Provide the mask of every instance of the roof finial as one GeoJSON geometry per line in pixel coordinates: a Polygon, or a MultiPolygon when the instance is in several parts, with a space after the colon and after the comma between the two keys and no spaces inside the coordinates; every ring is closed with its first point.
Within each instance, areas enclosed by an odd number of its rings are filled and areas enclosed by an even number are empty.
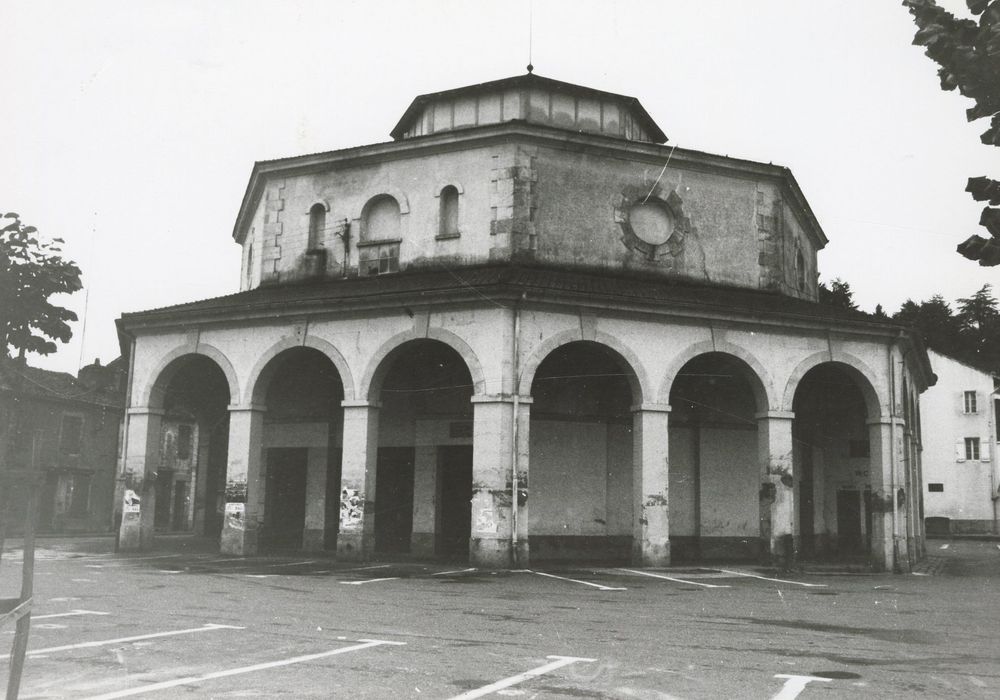
{"type": "Polygon", "coordinates": [[[527,66],[527,71],[530,75],[533,72],[534,68],[534,67],[530,62],[527,66]]]}

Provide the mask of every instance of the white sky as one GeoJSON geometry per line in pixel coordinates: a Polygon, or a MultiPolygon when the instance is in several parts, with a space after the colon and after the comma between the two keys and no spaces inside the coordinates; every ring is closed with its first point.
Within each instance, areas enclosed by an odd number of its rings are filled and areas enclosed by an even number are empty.
{"type": "MultiPolygon", "coordinates": [[[[30,360],[38,366],[70,372],[97,357],[108,362],[119,353],[113,320],[120,314],[229,293],[239,288],[239,249],[230,236],[253,161],[390,140],[388,133],[415,95],[523,73],[528,53],[528,0],[505,2],[384,2],[231,1],[0,2],[5,47],[0,61],[5,95],[0,125],[0,209],[16,212],[46,235],[66,238],[66,254],[81,265],[89,298],[85,338],[77,322],[74,340],[54,355],[30,360]]],[[[951,302],[999,276],[955,254],[956,243],[977,232],[981,206],[963,191],[968,176],[999,175],[998,150],[979,143],[986,120],[968,125],[963,112],[972,102],[939,89],[935,64],[911,43],[915,25],[899,1],[705,0],[534,0],[533,62],[540,75],[637,97],[671,140],[682,147],[790,166],[831,242],[820,255],[821,279],[845,278],[866,311],[881,303],[891,314],[908,296],[918,301],[940,292],[951,302]]],[[[63,301],[83,318],[84,291],[63,301]]],[[[942,4],[961,14],[965,2],[949,0],[942,4]]]]}

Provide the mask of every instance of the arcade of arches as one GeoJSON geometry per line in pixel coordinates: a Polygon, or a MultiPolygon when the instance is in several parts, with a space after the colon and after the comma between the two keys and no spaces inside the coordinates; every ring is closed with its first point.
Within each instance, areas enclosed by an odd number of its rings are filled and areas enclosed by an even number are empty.
{"type": "MultiPolygon", "coordinates": [[[[331,351],[302,346],[290,347],[258,361],[259,369],[241,393],[235,373],[220,357],[181,352],[151,379],[147,405],[130,408],[124,461],[128,492],[137,506],[125,509],[120,534],[122,548],[148,548],[155,531],[186,531],[219,538],[222,551],[238,554],[287,550],[328,551],[346,559],[421,557],[499,567],[553,561],[646,565],[719,560],[787,563],[796,557],[870,562],[877,567],[893,566],[904,548],[912,558],[920,547],[917,512],[907,505],[899,470],[915,469],[920,444],[915,423],[885,417],[879,392],[861,370],[836,360],[806,362],[789,377],[784,403],[775,408],[773,381],[741,357],[717,350],[696,353],[664,374],[660,404],[639,361],[597,340],[572,340],[537,350],[534,363],[523,362],[521,392],[488,393],[489,368],[480,367],[468,348],[427,337],[403,340],[354,374],[369,377],[360,396],[331,351]],[[894,442],[907,440],[899,466],[890,457],[894,442]]],[[[912,387],[899,414],[912,417],[912,387]]]]}

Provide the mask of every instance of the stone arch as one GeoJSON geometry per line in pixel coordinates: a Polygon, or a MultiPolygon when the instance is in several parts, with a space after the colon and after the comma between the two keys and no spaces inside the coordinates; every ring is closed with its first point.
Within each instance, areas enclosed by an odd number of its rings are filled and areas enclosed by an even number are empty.
{"type": "Polygon", "coordinates": [[[855,381],[864,399],[869,421],[883,417],[882,406],[889,405],[873,370],[861,359],[848,353],[838,352],[819,351],[802,360],[791,373],[786,384],[781,405],[779,410],[791,412],[796,390],[807,372],[817,366],[828,363],[836,364],[844,368],[855,381]]]}
{"type": "Polygon", "coordinates": [[[523,396],[530,395],[535,373],[547,356],[560,347],[569,343],[581,341],[596,343],[614,351],[624,362],[628,370],[626,378],[629,383],[633,398],[633,403],[639,405],[646,401],[648,397],[652,396],[644,366],[636,353],[617,338],[600,331],[593,332],[592,337],[585,337],[582,331],[578,328],[563,331],[548,338],[538,345],[526,361],[522,364],[519,378],[517,378],[519,394],[523,396]]]}
{"type": "Polygon", "coordinates": [[[224,374],[229,388],[230,402],[237,400],[240,395],[239,381],[233,365],[222,351],[212,345],[191,342],[175,348],[162,357],[140,394],[138,406],[160,407],[164,390],[181,366],[180,360],[189,355],[202,355],[212,360],[224,374]]]}
{"type": "Polygon", "coordinates": [[[343,389],[345,400],[352,400],[354,396],[354,381],[349,365],[337,348],[327,341],[312,335],[307,335],[303,342],[293,337],[286,337],[271,346],[257,360],[248,378],[246,394],[243,398],[244,405],[263,404],[263,395],[266,390],[267,381],[261,381],[262,375],[272,360],[281,353],[287,350],[298,347],[305,347],[314,349],[325,355],[332,363],[338,372],[343,389]]]}
{"type": "Polygon", "coordinates": [[[758,412],[765,412],[778,405],[773,383],[767,370],[755,355],[741,346],[726,341],[709,340],[691,344],[674,357],[667,369],[658,396],[658,403],[669,404],[670,391],[677,375],[687,363],[699,356],[711,353],[723,354],[737,359],[747,370],[745,375],[753,392],[758,412]]]}
{"type": "Polygon", "coordinates": [[[454,187],[460,195],[464,194],[464,189],[461,183],[455,180],[445,180],[438,182],[434,191],[434,197],[440,197],[441,192],[447,187],[450,186],[454,187]]]}
{"type": "Polygon", "coordinates": [[[481,364],[476,354],[466,341],[454,333],[441,328],[428,328],[425,333],[418,333],[412,330],[399,333],[386,340],[373,355],[362,378],[357,396],[366,397],[370,401],[377,401],[380,388],[389,364],[385,360],[409,341],[426,339],[438,341],[448,346],[460,355],[469,372],[473,383],[473,394],[485,394],[485,380],[481,364]]]}
{"type": "Polygon", "coordinates": [[[366,198],[362,203],[351,211],[350,216],[351,220],[358,220],[362,219],[371,202],[383,196],[390,196],[395,199],[399,207],[401,216],[408,214],[410,210],[408,199],[403,191],[390,185],[379,187],[377,191],[371,196],[366,198]]]}

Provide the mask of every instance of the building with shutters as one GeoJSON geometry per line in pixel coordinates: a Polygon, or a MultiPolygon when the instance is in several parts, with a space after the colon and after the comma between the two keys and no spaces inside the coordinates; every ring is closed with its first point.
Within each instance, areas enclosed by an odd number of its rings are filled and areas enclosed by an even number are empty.
{"type": "Polygon", "coordinates": [[[914,406],[934,377],[920,343],[891,323],[817,304],[817,255],[828,239],[788,168],[674,147],[637,99],[529,74],[420,96],[408,106],[385,143],[255,163],[232,234],[242,251],[241,289],[233,295],[123,315],[118,326],[131,369],[123,465],[124,485],[141,498],[125,512],[119,539],[125,548],[150,547],[163,492],[155,468],[170,422],[183,415],[192,432],[189,527],[218,538],[223,551],[247,555],[265,549],[335,552],[340,558],[402,557],[447,558],[484,566],[518,566],[545,561],[620,562],[648,565],[716,559],[787,562],[796,557],[861,559],[878,568],[904,567],[923,550],[914,406]]]}
{"type": "Polygon", "coordinates": [[[920,407],[923,415],[924,509],[928,534],[1000,534],[998,522],[998,503],[1000,482],[996,451],[997,439],[995,378],[992,373],[974,367],[937,352],[929,351],[938,382],[921,397],[920,407]]]}
{"type": "MultiPolygon", "coordinates": [[[[109,532],[112,528],[112,500],[118,455],[118,443],[123,411],[126,373],[121,358],[103,367],[97,362],[81,369],[77,376],[28,366],[20,361],[0,358],[0,469],[36,470],[44,474],[40,484],[38,529],[42,532],[60,533],[81,532],[109,532]]],[[[8,500],[8,532],[19,532],[24,521],[24,494],[0,494],[8,500]]]]}

